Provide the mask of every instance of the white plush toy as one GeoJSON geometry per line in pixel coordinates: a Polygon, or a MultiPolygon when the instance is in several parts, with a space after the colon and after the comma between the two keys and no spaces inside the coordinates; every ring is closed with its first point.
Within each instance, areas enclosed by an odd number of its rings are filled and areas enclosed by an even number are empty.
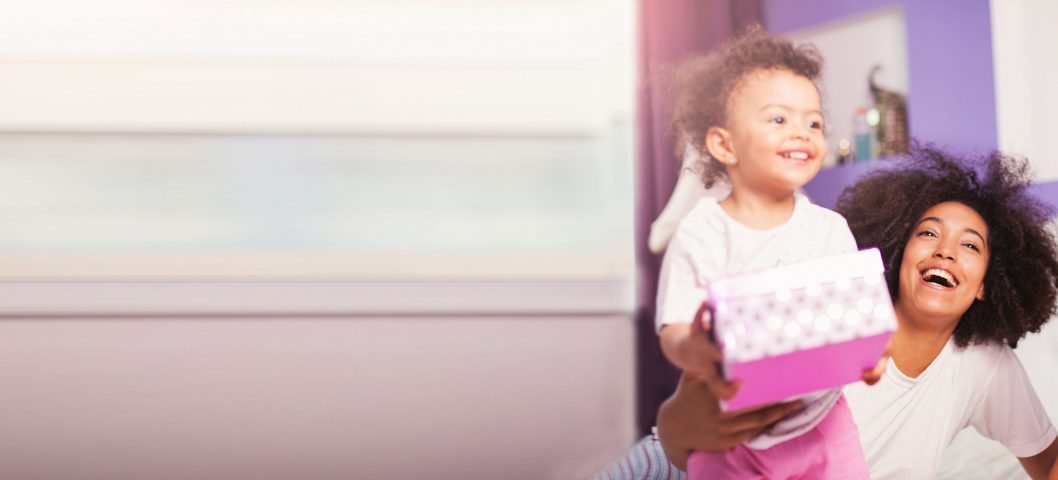
{"type": "Polygon", "coordinates": [[[698,173],[702,167],[698,165],[702,154],[688,141],[684,141],[685,145],[681,168],[672,194],[668,202],[656,220],[652,223],[648,241],[648,248],[655,254],[663,253],[683,218],[701,199],[707,197],[724,198],[730,193],[730,187],[725,181],[719,181],[710,189],[705,188],[698,173]]]}

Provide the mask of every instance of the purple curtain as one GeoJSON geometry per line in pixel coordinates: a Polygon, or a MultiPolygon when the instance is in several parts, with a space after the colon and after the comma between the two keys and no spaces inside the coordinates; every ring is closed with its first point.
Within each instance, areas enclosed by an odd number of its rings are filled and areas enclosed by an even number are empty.
{"type": "Polygon", "coordinates": [[[675,136],[668,130],[671,119],[671,91],[664,85],[662,71],[695,54],[711,50],[748,24],[762,22],[761,0],[638,0],[638,41],[639,69],[637,97],[636,166],[636,211],[637,313],[636,317],[637,349],[637,425],[643,435],[654,425],[658,405],[674,391],[678,373],[662,356],[654,329],[654,308],[660,258],[649,251],[647,245],[650,225],[663,209],[675,184],[679,163],[673,152],[675,136]]]}

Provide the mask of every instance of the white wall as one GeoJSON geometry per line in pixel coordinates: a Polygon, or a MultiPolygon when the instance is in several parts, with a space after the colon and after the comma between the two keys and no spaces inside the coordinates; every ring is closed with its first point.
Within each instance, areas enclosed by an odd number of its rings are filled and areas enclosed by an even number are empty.
{"type": "Polygon", "coordinates": [[[859,107],[873,105],[868,86],[868,75],[875,64],[882,67],[876,78],[878,85],[885,89],[907,94],[909,82],[907,59],[906,25],[902,8],[892,7],[828,23],[824,26],[791,33],[790,37],[799,42],[813,43],[819,50],[824,58],[824,67],[821,80],[827,127],[827,141],[830,148],[828,164],[836,163],[839,139],[847,139],[854,144],[854,114],[859,107]]]}
{"type": "MultiPolygon", "coordinates": [[[[1053,54],[1053,41],[1054,19],[1058,17],[1058,4],[1044,0],[990,1],[999,147],[1002,151],[1026,157],[1036,171],[1036,182],[1058,181],[1058,138],[1054,135],[1058,128],[1058,120],[1054,114],[1058,109],[1058,61],[1053,54]]],[[[1052,419],[1058,422],[1058,377],[1053,376],[1053,368],[1058,358],[1058,321],[1052,319],[1040,335],[1031,336],[1019,350],[1036,387],[1039,392],[1052,419]]]]}
{"type": "Polygon", "coordinates": [[[1058,4],[1045,0],[1023,0],[1015,1],[991,0],[993,58],[996,87],[996,100],[999,146],[1003,151],[1027,157],[1036,170],[1039,181],[1058,181],[1058,138],[1054,133],[1058,128],[1058,119],[1054,116],[1058,107],[1058,65],[1053,52],[1054,21],[1058,16],[1058,4]]]}

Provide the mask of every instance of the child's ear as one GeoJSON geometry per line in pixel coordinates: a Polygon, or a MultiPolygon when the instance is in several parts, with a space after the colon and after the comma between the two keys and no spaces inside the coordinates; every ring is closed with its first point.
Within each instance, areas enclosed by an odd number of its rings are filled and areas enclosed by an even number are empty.
{"type": "Polygon", "coordinates": [[[705,137],[705,146],[710,155],[715,159],[727,166],[733,165],[737,161],[731,139],[730,132],[723,128],[719,127],[712,127],[707,130],[705,137]]]}
{"type": "Polygon", "coordinates": [[[984,282],[982,282],[976,295],[976,299],[981,301],[985,300],[985,287],[984,282]]]}

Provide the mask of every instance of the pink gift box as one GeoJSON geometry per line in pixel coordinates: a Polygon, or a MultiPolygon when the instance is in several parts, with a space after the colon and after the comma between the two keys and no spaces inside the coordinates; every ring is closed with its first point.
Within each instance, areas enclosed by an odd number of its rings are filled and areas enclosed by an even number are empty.
{"type": "Polygon", "coordinates": [[[709,287],[709,308],[711,316],[711,331],[724,353],[723,371],[725,378],[741,380],[742,386],[733,398],[720,404],[727,411],[783,400],[861,380],[863,371],[876,365],[892,332],[896,329],[896,321],[890,296],[883,276],[884,268],[878,249],[870,249],[788,265],[757,273],[716,280],[709,287]]]}

